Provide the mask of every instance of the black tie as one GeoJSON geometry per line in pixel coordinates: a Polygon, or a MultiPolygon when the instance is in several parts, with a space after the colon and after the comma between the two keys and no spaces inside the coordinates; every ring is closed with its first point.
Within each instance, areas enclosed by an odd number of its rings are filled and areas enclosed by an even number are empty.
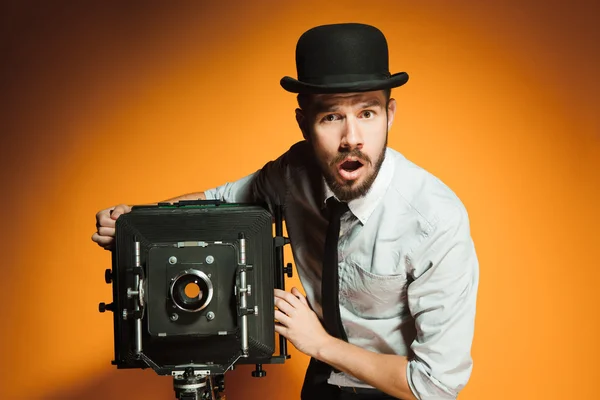
{"type": "Polygon", "coordinates": [[[333,198],[328,199],[329,219],[329,224],[326,237],[323,261],[322,284],[322,305],[324,326],[328,333],[337,338],[347,341],[347,336],[341,321],[338,294],[339,290],[338,279],[338,243],[340,227],[340,218],[348,209],[347,203],[342,203],[333,198]]]}

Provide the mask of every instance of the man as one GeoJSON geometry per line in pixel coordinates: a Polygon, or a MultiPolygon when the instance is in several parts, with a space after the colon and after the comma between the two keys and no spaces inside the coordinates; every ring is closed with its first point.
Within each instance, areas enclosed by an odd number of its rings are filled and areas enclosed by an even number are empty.
{"type": "MultiPolygon", "coordinates": [[[[264,201],[271,206],[282,204],[297,270],[307,297],[294,287],[290,292],[275,290],[276,331],[287,338],[297,349],[311,357],[302,392],[302,399],[454,399],[468,381],[472,367],[470,352],[473,335],[478,276],[478,263],[470,233],[467,212],[455,194],[439,180],[387,146],[388,131],[394,119],[397,103],[390,97],[391,89],[407,83],[407,73],[390,74],[388,70],[388,47],[384,36],[376,27],[360,24],[337,24],[316,27],[304,33],[298,41],[296,55],[298,80],[286,76],[280,81],[283,88],[298,95],[297,121],[305,140],[294,145],[287,152],[252,175],[204,192],[187,194],[167,201],[202,198],[236,202],[264,201]]],[[[107,249],[113,244],[115,220],[130,207],[123,205],[98,212],[94,241],[107,249]]]]}

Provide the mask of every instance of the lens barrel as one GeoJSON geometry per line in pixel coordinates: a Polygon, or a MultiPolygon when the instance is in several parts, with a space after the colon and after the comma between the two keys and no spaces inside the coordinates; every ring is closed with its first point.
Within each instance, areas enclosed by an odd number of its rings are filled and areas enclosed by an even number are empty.
{"type": "Polygon", "coordinates": [[[170,295],[175,306],[184,311],[189,312],[197,312],[207,307],[213,296],[213,285],[209,277],[202,271],[192,269],[180,272],[172,281],[170,287],[170,295]],[[188,285],[197,286],[198,295],[190,296],[185,292],[188,285]]]}

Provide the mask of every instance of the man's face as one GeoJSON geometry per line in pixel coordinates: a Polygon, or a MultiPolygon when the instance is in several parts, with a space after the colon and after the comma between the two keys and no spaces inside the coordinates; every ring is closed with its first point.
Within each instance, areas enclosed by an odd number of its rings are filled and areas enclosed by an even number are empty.
{"type": "Polygon", "coordinates": [[[384,159],[387,142],[387,134],[393,120],[396,104],[393,98],[386,105],[386,96],[382,90],[372,92],[317,95],[310,95],[307,110],[296,110],[296,117],[305,137],[311,144],[329,187],[340,200],[349,201],[364,195],[368,192],[378,173],[384,159]]]}

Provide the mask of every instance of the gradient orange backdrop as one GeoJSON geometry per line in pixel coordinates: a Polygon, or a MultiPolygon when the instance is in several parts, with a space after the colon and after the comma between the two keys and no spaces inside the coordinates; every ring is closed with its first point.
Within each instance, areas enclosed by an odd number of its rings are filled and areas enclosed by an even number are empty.
{"type": "MultiPolygon", "coordinates": [[[[175,1],[160,6],[141,2],[84,2],[21,2],[2,6],[1,64],[2,238],[0,399],[172,399],[172,380],[148,370],[117,371],[110,364],[113,355],[112,316],[96,312],[98,301],[111,301],[111,288],[103,282],[103,270],[110,267],[110,255],[91,242],[96,211],[118,203],[140,204],[215,186],[251,173],[302,138],[294,122],[295,97],[279,88],[280,77],[295,74],[294,49],[298,35],[314,25],[352,20],[377,25],[389,37],[391,72],[408,71],[410,82],[392,93],[400,105],[389,144],[451,185],[468,208],[481,266],[481,279],[473,354],[475,362],[472,378],[461,399],[598,399],[600,349],[598,343],[600,158],[598,5],[591,1],[427,1],[328,2],[322,1],[237,1],[211,2],[195,7],[175,1]]],[[[267,366],[267,378],[251,379],[248,365],[227,374],[228,399],[297,399],[308,358],[292,349],[292,360],[283,366],[267,366]]]]}

